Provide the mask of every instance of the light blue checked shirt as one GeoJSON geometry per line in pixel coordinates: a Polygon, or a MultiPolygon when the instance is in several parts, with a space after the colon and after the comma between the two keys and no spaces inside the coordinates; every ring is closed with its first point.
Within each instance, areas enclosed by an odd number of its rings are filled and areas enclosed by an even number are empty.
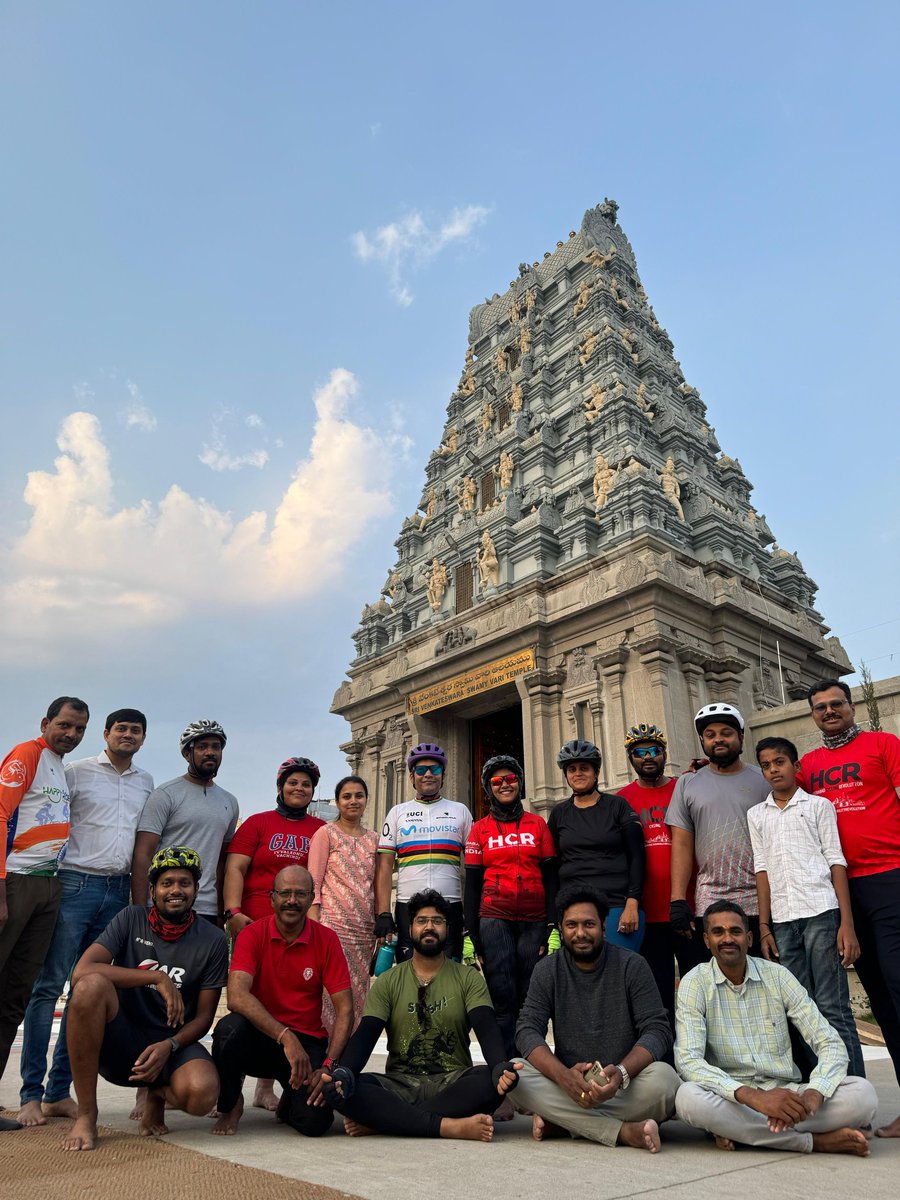
{"type": "Polygon", "coordinates": [[[749,956],[743,985],[731,985],[714,960],[694,968],[682,979],[677,993],[675,1067],[684,1081],[697,1083],[732,1101],[736,1090],[744,1085],[765,1090],[799,1082],[801,1077],[792,1056],[788,1020],[796,1027],[819,1059],[808,1085],[828,1099],[847,1075],[848,1055],[840,1036],[828,1023],[791,972],[776,963],[749,956]]]}

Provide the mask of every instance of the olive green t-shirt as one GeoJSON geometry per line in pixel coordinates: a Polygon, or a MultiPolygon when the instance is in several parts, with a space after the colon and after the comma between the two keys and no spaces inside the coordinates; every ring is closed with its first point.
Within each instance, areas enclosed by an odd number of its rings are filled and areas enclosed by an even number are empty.
{"type": "Polygon", "coordinates": [[[386,1022],[388,1042],[387,1072],[418,1075],[442,1074],[470,1068],[472,1064],[469,1048],[470,1012],[481,1006],[493,1007],[483,975],[475,969],[447,959],[438,973],[424,989],[420,986],[409,961],[394,967],[375,979],[367,999],[364,1014],[386,1022]]]}

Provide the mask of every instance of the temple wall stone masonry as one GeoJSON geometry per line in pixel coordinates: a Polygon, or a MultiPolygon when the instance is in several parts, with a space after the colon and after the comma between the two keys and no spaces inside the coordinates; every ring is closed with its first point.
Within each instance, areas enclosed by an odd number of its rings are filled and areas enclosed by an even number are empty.
{"type": "Polygon", "coordinates": [[[446,794],[473,804],[476,773],[489,751],[492,716],[519,712],[529,803],[543,813],[566,794],[554,759],[561,742],[576,735],[592,738],[604,752],[604,787],[620,787],[631,778],[622,744],[625,727],[639,720],[661,723],[669,736],[672,769],[682,770],[697,751],[691,717],[700,704],[721,698],[756,713],[802,698],[811,681],[851,670],[846,653],[814,607],[816,587],[796,555],[778,547],[765,518],[751,506],[751,486],[738,460],[722,452],[698,391],[688,383],[642,286],[633,251],[617,219],[617,204],[608,200],[586,212],[580,228],[537,263],[523,263],[508,289],[472,309],[460,382],[449,399],[443,437],[427,462],[419,510],[403,522],[381,597],[365,607],[353,638],[357,653],[331,707],[351,725],[346,760],[370,782],[376,828],[388,807],[408,795],[403,756],[419,740],[438,740],[452,756],[446,794]]]}

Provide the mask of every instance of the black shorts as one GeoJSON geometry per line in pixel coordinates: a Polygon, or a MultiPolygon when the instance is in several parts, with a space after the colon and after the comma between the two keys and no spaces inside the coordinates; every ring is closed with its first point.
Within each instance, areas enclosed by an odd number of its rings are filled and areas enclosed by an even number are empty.
{"type": "MultiPolygon", "coordinates": [[[[136,1025],[127,1019],[120,1008],[116,1016],[106,1027],[99,1058],[99,1074],[108,1082],[118,1086],[136,1088],[147,1085],[130,1079],[135,1061],[148,1046],[164,1039],[167,1035],[159,1030],[136,1025]]],[[[150,1087],[168,1085],[174,1072],[185,1063],[199,1059],[207,1061],[212,1065],[211,1055],[203,1046],[195,1042],[172,1054],[150,1087]]]]}

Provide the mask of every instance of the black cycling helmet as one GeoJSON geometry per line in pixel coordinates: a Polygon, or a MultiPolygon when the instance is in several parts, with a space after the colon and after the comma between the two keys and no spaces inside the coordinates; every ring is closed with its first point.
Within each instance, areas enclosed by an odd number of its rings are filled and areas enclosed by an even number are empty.
{"type": "Polygon", "coordinates": [[[276,784],[280,792],[287,777],[296,772],[304,772],[311,778],[314,790],[318,785],[320,778],[320,770],[316,763],[305,757],[291,757],[283,762],[278,768],[276,784]]]}
{"type": "Polygon", "coordinates": [[[573,739],[563,745],[557,756],[557,763],[564,773],[566,768],[574,763],[583,762],[595,765],[599,771],[602,764],[602,756],[596,745],[588,740],[580,739],[573,739]]]}
{"type": "Polygon", "coordinates": [[[524,771],[517,759],[508,755],[497,755],[486,761],[482,770],[481,777],[482,786],[486,796],[490,799],[493,795],[490,788],[490,778],[498,771],[505,770],[515,774],[519,783],[519,798],[524,798],[525,792],[524,771]]]}

